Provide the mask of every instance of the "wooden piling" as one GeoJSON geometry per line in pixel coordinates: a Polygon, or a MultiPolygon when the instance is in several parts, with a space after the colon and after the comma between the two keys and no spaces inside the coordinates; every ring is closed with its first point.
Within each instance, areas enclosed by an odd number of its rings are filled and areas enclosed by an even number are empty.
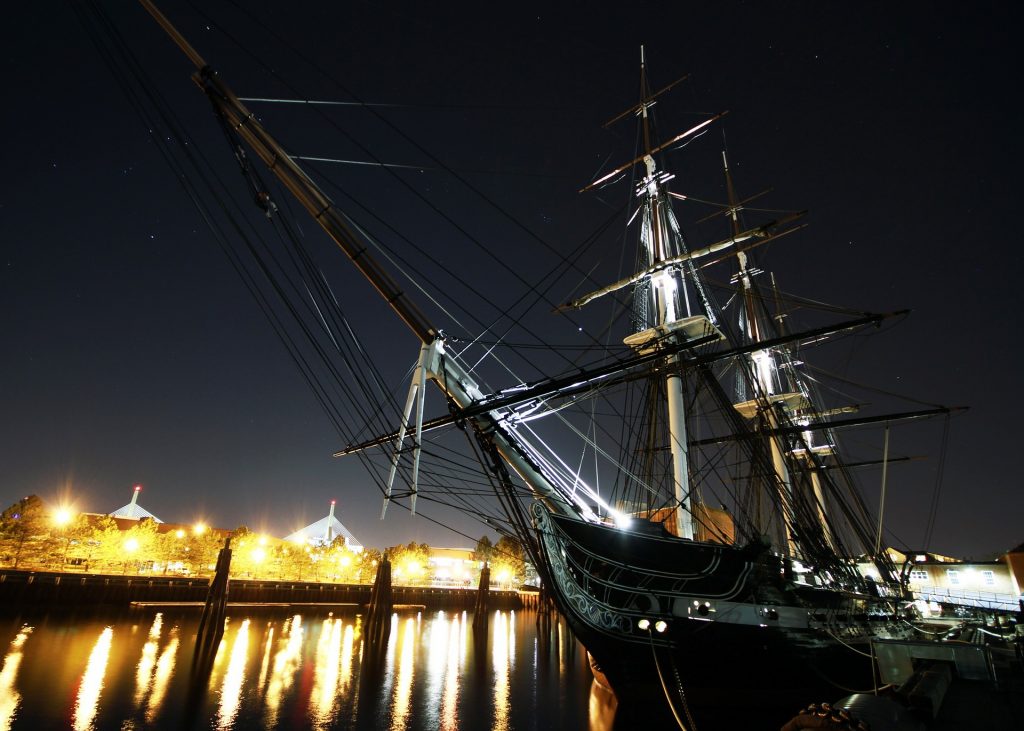
{"type": "Polygon", "coordinates": [[[490,571],[489,566],[486,562],[481,572],[474,610],[473,627],[474,631],[486,631],[488,625],[489,581],[490,571]]]}
{"type": "Polygon", "coordinates": [[[391,565],[389,559],[383,557],[378,567],[368,607],[364,635],[369,642],[376,644],[384,644],[389,637],[391,624],[391,616],[393,609],[393,599],[391,579],[391,565]]]}
{"type": "Polygon", "coordinates": [[[193,667],[201,667],[207,664],[211,666],[223,634],[228,594],[229,574],[231,558],[230,536],[225,539],[224,547],[219,551],[214,578],[211,580],[199,626],[193,656],[193,667]]]}

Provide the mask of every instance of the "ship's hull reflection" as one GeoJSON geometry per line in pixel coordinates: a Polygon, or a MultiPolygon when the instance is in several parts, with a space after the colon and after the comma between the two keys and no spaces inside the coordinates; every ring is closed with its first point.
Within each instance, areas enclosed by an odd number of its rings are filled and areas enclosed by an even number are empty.
{"type": "Polygon", "coordinates": [[[270,728],[431,730],[514,729],[611,729],[615,706],[606,699],[595,704],[586,654],[559,621],[531,611],[494,611],[474,630],[472,612],[395,612],[386,641],[375,645],[364,641],[360,614],[231,615],[212,665],[198,678],[190,660],[199,616],[185,613],[133,613],[109,617],[55,616],[23,617],[0,624],[0,691],[0,730],[70,727],[80,731],[91,729],[270,728]]]}

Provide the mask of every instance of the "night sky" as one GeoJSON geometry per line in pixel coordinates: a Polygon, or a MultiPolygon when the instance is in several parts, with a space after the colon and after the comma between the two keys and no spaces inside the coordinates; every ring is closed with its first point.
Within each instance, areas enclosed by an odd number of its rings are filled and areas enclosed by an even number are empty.
{"type": "MultiPolygon", "coordinates": [[[[622,192],[576,193],[594,176],[630,158],[634,127],[600,125],[637,101],[641,43],[655,89],[690,73],[657,107],[666,136],[727,109],[728,117],[672,161],[680,190],[720,201],[724,196],[716,156],[726,143],[741,196],[772,188],[765,205],[810,211],[808,228],[762,254],[787,291],[870,312],[912,308],[913,315],[869,342],[858,338],[832,357],[863,381],[928,402],[971,407],[952,421],[932,550],[981,558],[1024,542],[1018,389],[1022,358],[1019,316],[1020,233],[1013,221],[1022,158],[1010,3],[808,3],[797,2],[489,4],[331,2],[165,2],[160,7],[240,96],[295,97],[261,62],[309,98],[394,104],[380,112],[555,247],[568,252],[611,212],[605,200],[622,192]],[[295,49],[345,86],[347,94],[297,56],[295,49]]],[[[205,520],[221,527],[248,526],[281,535],[325,515],[331,498],[339,501],[339,517],[365,545],[382,547],[415,539],[437,545],[467,545],[467,539],[395,509],[380,523],[379,496],[356,462],[332,459],[339,439],[133,112],[71,4],[40,1],[5,9],[4,182],[0,190],[0,306],[4,349],[0,365],[0,504],[34,493],[53,501],[67,495],[83,510],[107,513],[129,501],[133,484],[144,485],[140,503],[165,521],[205,520]]],[[[244,196],[235,164],[184,57],[139,6],[122,1],[99,4],[205,153],[244,196]]],[[[508,222],[431,171],[420,152],[346,108],[329,114],[385,162],[425,166],[419,183],[440,207],[516,259],[518,242],[508,222]]],[[[929,459],[891,470],[888,516],[897,539],[919,546],[939,467],[940,422],[907,435],[893,431],[892,454],[929,454],[929,459]]],[[[421,208],[398,201],[366,168],[327,167],[411,237],[425,238],[446,269],[467,263],[448,245],[453,237],[421,208]]],[[[251,105],[295,154],[365,160],[355,145],[303,109],[251,105]]],[[[411,362],[418,344],[399,329],[390,350],[411,362]]],[[[470,266],[496,292],[506,285],[499,274],[470,266]]],[[[715,241],[724,230],[695,228],[692,241],[715,241]]],[[[867,473],[865,496],[876,500],[878,475],[867,473]]],[[[485,533],[482,525],[459,524],[471,537],[485,533]]],[[[365,317],[390,317],[373,302],[365,317]]],[[[521,266],[529,275],[533,259],[524,247],[521,266]]]]}

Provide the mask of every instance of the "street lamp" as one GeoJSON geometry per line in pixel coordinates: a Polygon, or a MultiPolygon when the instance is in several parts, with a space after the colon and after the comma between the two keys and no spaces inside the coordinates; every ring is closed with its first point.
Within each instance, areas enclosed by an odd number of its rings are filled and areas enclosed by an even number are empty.
{"type": "Polygon", "coordinates": [[[68,508],[64,506],[60,506],[53,512],[52,519],[53,523],[60,533],[63,543],[60,570],[63,571],[66,564],[66,558],[70,540],[66,533],[66,527],[71,523],[74,518],[74,513],[68,508]]]}
{"type": "Polygon", "coordinates": [[[266,551],[261,547],[256,547],[251,553],[251,557],[255,565],[253,573],[253,578],[254,580],[258,578],[258,569],[260,565],[266,557],[266,551]]]}
{"type": "MultiPolygon", "coordinates": [[[[133,554],[138,550],[139,546],[138,540],[134,538],[129,538],[124,542],[123,547],[126,552],[129,556],[133,554]]],[[[124,569],[123,573],[127,572],[128,559],[126,558],[124,565],[124,569]]]]}

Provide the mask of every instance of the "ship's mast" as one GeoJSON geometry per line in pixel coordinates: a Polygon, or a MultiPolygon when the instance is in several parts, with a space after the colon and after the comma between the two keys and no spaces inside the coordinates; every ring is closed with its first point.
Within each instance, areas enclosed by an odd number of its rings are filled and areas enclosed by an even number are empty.
{"type": "MultiPolygon", "coordinates": [[[[788,555],[793,556],[798,555],[790,524],[786,517],[787,509],[793,505],[793,493],[792,480],[785,458],[785,446],[780,435],[776,433],[780,426],[778,409],[784,409],[791,395],[778,393],[781,384],[778,375],[775,354],[768,348],[753,352],[749,357],[753,376],[754,399],[736,405],[745,416],[752,417],[759,413],[763,416],[769,433],[768,441],[779,494],[779,502],[784,508],[781,515],[784,538],[788,555]]],[[[762,332],[757,305],[757,295],[754,289],[752,278],[757,273],[751,266],[745,251],[741,249],[737,251],[738,268],[736,279],[739,284],[743,303],[743,322],[744,334],[750,343],[764,342],[766,333],[762,332]]],[[[722,157],[726,181],[729,208],[728,214],[734,236],[740,232],[739,213],[741,209],[736,196],[726,154],[723,150],[722,157]]]]}
{"type": "MultiPolygon", "coordinates": [[[[801,432],[802,447],[793,450],[793,456],[803,461],[810,478],[815,508],[821,530],[825,541],[829,547],[835,550],[835,543],[829,522],[822,482],[821,467],[820,460],[833,452],[833,446],[829,438],[822,446],[815,443],[814,430],[808,428],[801,432]]],[[[779,324],[780,334],[784,333],[783,316],[781,312],[779,292],[773,273],[771,279],[776,298],[776,318],[779,324]]],[[[809,427],[811,421],[810,414],[804,413],[796,416],[795,420],[799,426],[809,427]]],[[[810,397],[804,382],[800,381],[797,386],[810,403],[810,397]]]]}
{"type": "MultiPolygon", "coordinates": [[[[686,428],[686,414],[682,378],[677,367],[678,355],[670,360],[666,384],[668,411],[669,439],[673,470],[673,492],[675,503],[677,533],[684,538],[693,539],[694,533],[688,460],[688,440],[686,428]]],[[[649,109],[651,102],[644,101],[641,106],[641,115],[644,145],[646,177],[641,185],[645,196],[645,233],[648,262],[652,265],[681,253],[670,251],[670,240],[664,207],[667,203],[651,149],[649,109]]],[[[685,297],[685,288],[679,268],[669,268],[652,276],[651,283],[655,308],[653,324],[657,327],[680,319],[680,293],[685,297]]],[[[645,62],[641,48],[641,72],[643,93],[648,95],[645,62]]]]}
{"type": "MultiPolygon", "coordinates": [[[[641,48],[641,101],[635,109],[640,118],[643,148],[642,160],[644,175],[637,187],[642,209],[640,243],[649,274],[638,282],[641,290],[649,288],[649,314],[645,321],[646,329],[626,338],[626,343],[642,353],[650,350],[718,332],[704,312],[694,315],[684,274],[685,268],[693,265],[679,260],[686,252],[671,212],[666,184],[673,176],[658,169],[653,155],[665,146],[653,144],[649,111],[657,94],[650,94],[643,48],[641,48]]],[[[690,479],[684,384],[681,374],[679,356],[672,356],[667,363],[665,382],[668,416],[668,434],[672,465],[673,492],[676,534],[687,539],[695,538],[693,499],[690,479]]],[[[698,301],[704,303],[703,293],[697,292],[698,301]]]]}

